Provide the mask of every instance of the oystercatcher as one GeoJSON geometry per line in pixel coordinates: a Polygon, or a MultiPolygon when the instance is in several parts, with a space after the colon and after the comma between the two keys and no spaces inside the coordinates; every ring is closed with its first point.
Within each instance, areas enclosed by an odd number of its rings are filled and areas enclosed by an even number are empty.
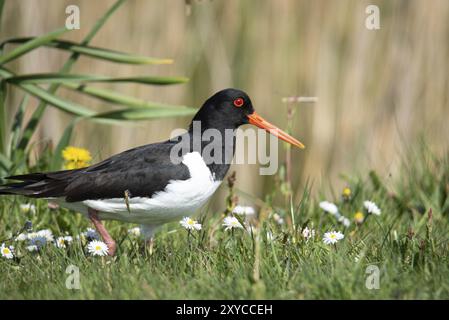
{"type": "Polygon", "coordinates": [[[228,171],[235,149],[235,131],[240,125],[251,124],[268,131],[279,138],[295,146],[303,148],[302,143],[268,122],[255,112],[250,99],[245,92],[235,89],[225,89],[215,94],[206,101],[194,117],[188,131],[167,141],[142,146],[122,152],[94,165],[80,169],[18,175],[6,178],[19,181],[0,186],[0,195],[21,195],[29,197],[50,199],[67,208],[83,213],[90,219],[108,247],[110,256],[115,254],[116,244],[105,228],[101,221],[110,219],[141,224],[143,233],[148,241],[152,239],[155,229],[163,224],[193,213],[206,202],[217,189],[228,171]]]}

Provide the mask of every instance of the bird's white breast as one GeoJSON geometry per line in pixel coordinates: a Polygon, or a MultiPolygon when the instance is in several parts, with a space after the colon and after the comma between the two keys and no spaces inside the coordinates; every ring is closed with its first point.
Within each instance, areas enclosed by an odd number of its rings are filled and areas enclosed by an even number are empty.
{"type": "Polygon", "coordinates": [[[86,213],[88,207],[100,211],[100,219],[111,219],[143,224],[162,224],[169,221],[193,214],[196,210],[204,204],[216,190],[222,181],[215,181],[211,172],[198,152],[193,152],[184,155],[182,163],[187,166],[191,177],[186,180],[171,180],[163,191],[155,193],[151,198],[147,197],[132,197],[128,198],[129,212],[125,198],[118,198],[95,200],[86,200],[79,203],[61,203],[61,205],[86,213]]]}

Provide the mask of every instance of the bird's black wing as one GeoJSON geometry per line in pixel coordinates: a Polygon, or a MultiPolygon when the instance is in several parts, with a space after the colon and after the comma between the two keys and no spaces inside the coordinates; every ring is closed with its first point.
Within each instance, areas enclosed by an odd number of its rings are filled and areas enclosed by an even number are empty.
{"type": "Polygon", "coordinates": [[[81,169],[42,173],[35,173],[24,175],[8,177],[8,179],[18,180],[22,182],[8,184],[0,188],[0,194],[19,194],[31,197],[65,197],[66,201],[73,202],[91,199],[120,198],[125,196],[125,191],[128,191],[131,197],[139,196],[150,197],[155,193],[164,189],[170,180],[185,180],[191,178],[188,168],[182,163],[176,164],[171,161],[170,156],[171,149],[174,145],[171,141],[161,143],[157,143],[131,149],[111,157],[97,164],[81,169]]]}

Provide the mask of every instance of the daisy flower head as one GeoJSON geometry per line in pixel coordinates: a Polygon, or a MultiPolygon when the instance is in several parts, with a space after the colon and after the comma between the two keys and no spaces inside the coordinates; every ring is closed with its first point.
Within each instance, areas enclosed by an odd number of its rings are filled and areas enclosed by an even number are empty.
{"type": "Polygon", "coordinates": [[[21,213],[25,214],[29,213],[34,214],[36,213],[36,206],[32,204],[28,203],[26,204],[20,204],[20,209],[21,213]]]}
{"type": "Polygon", "coordinates": [[[379,215],[381,214],[381,210],[380,209],[374,202],[370,201],[364,201],[364,206],[368,213],[370,214],[379,215]]]}
{"type": "Polygon", "coordinates": [[[332,215],[336,215],[340,212],[338,212],[338,208],[334,203],[326,201],[323,201],[319,203],[320,208],[324,211],[331,214],[332,215]]]}
{"type": "Polygon", "coordinates": [[[133,227],[135,228],[128,229],[128,234],[132,235],[133,236],[139,237],[141,234],[141,229],[138,227],[133,227]]]}
{"type": "Polygon", "coordinates": [[[279,214],[275,213],[274,215],[273,213],[273,218],[276,223],[280,225],[284,224],[284,220],[279,214]]]}
{"type": "Polygon", "coordinates": [[[82,237],[83,236],[89,241],[95,240],[99,240],[100,238],[99,234],[95,230],[91,228],[87,228],[85,232],[82,233],[82,237]]]}
{"type": "Polygon", "coordinates": [[[5,244],[3,244],[0,246],[0,250],[2,257],[3,257],[7,259],[13,259],[14,257],[14,247],[12,246],[5,246],[5,244]]]}
{"type": "Polygon", "coordinates": [[[67,146],[62,152],[63,159],[65,160],[64,168],[69,170],[73,169],[77,169],[85,167],[89,165],[92,158],[90,153],[88,150],[71,146],[67,146]]]}
{"type": "Polygon", "coordinates": [[[57,248],[61,248],[64,249],[73,242],[73,238],[70,236],[61,236],[56,239],[55,245],[57,248]]]}
{"type": "Polygon", "coordinates": [[[356,212],[354,215],[354,221],[358,224],[359,224],[363,223],[364,219],[364,214],[361,212],[356,212]]]}
{"type": "Polygon", "coordinates": [[[349,227],[350,225],[351,224],[349,219],[343,216],[340,216],[338,219],[338,221],[346,227],[349,227]]]}
{"type": "Polygon", "coordinates": [[[240,223],[236,217],[228,216],[224,218],[223,223],[224,228],[225,226],[225,231],[230,230],[236,228],[243,228],[242,224],[240,223]]]}
{"type": "Polygon", "coordinates": [[[27,249],[30,251],[37,251],[43,247],[47,244],[47,238],[41,234],[38,234],[38,232],[35,232],[28,234],[28,244],[27,249]]]}
{"type": "Polygon", "coordinates": [[[47,229],[43,229],[45,230],[40,230],[36,232],[37,235],[45,238],[47,242],[52,242],[54,241],[54,237],[51,230],[47,229]]]}
{"type": "Polygon", "coordinates": [[[307,227],[306,227],[302,230],[302,234],[303,238],[307,240],[313,238],[315,235],[315,231],[314,229],[310,229],[307,227]]]}
{"type": "Polygon", "coordinates": [[[195,220],[194,220],[189,217],[185,217],[179,222],[181,226],[188,230],[201,230],[202,226],[202,225],[195,220]]]}
{"type": "Polygon", "coordinates": [[[233,213],[236,214],[246,216],[253,216],[255,213],[255,211],[253,207],[249,206],[242,206],[238,205],[234,208],[233,213]]]}
{"type": "Polygon", "coordinates": [[[340,240],[344,238],[344,236],[341,232],[337,231],[329,231],[331,232],[326,232],[323,237],[323,242],[328,245],[331,244],[335,244],[340,240]]]}
{"type": "Polygon", "coordinates": [[[89,242],[87,246],[88,252],[93,256],[103,256],[107,255],[109,250],[107,246],[104,242],[96,240],[93,240],[89,242]]]}
{"type": "Polygon", "coordinates": [[[24,233],[20,233],[15,239],[15,241],[24,241],[28,239],[28,235],[24,233]]]}

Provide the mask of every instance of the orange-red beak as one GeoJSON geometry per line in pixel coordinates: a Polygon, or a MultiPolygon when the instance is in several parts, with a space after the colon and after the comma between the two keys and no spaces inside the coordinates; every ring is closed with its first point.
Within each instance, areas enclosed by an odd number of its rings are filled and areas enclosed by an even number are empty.
{"type": "Polygon", "coordinates": [[[299,141],[269,122],[264,119],[255,112],[247,116],[249,119],[249,123],[250,123],[258,127],[267,131],[280,139],[289,143],[302,149],[306,147],[299,141]]]}

